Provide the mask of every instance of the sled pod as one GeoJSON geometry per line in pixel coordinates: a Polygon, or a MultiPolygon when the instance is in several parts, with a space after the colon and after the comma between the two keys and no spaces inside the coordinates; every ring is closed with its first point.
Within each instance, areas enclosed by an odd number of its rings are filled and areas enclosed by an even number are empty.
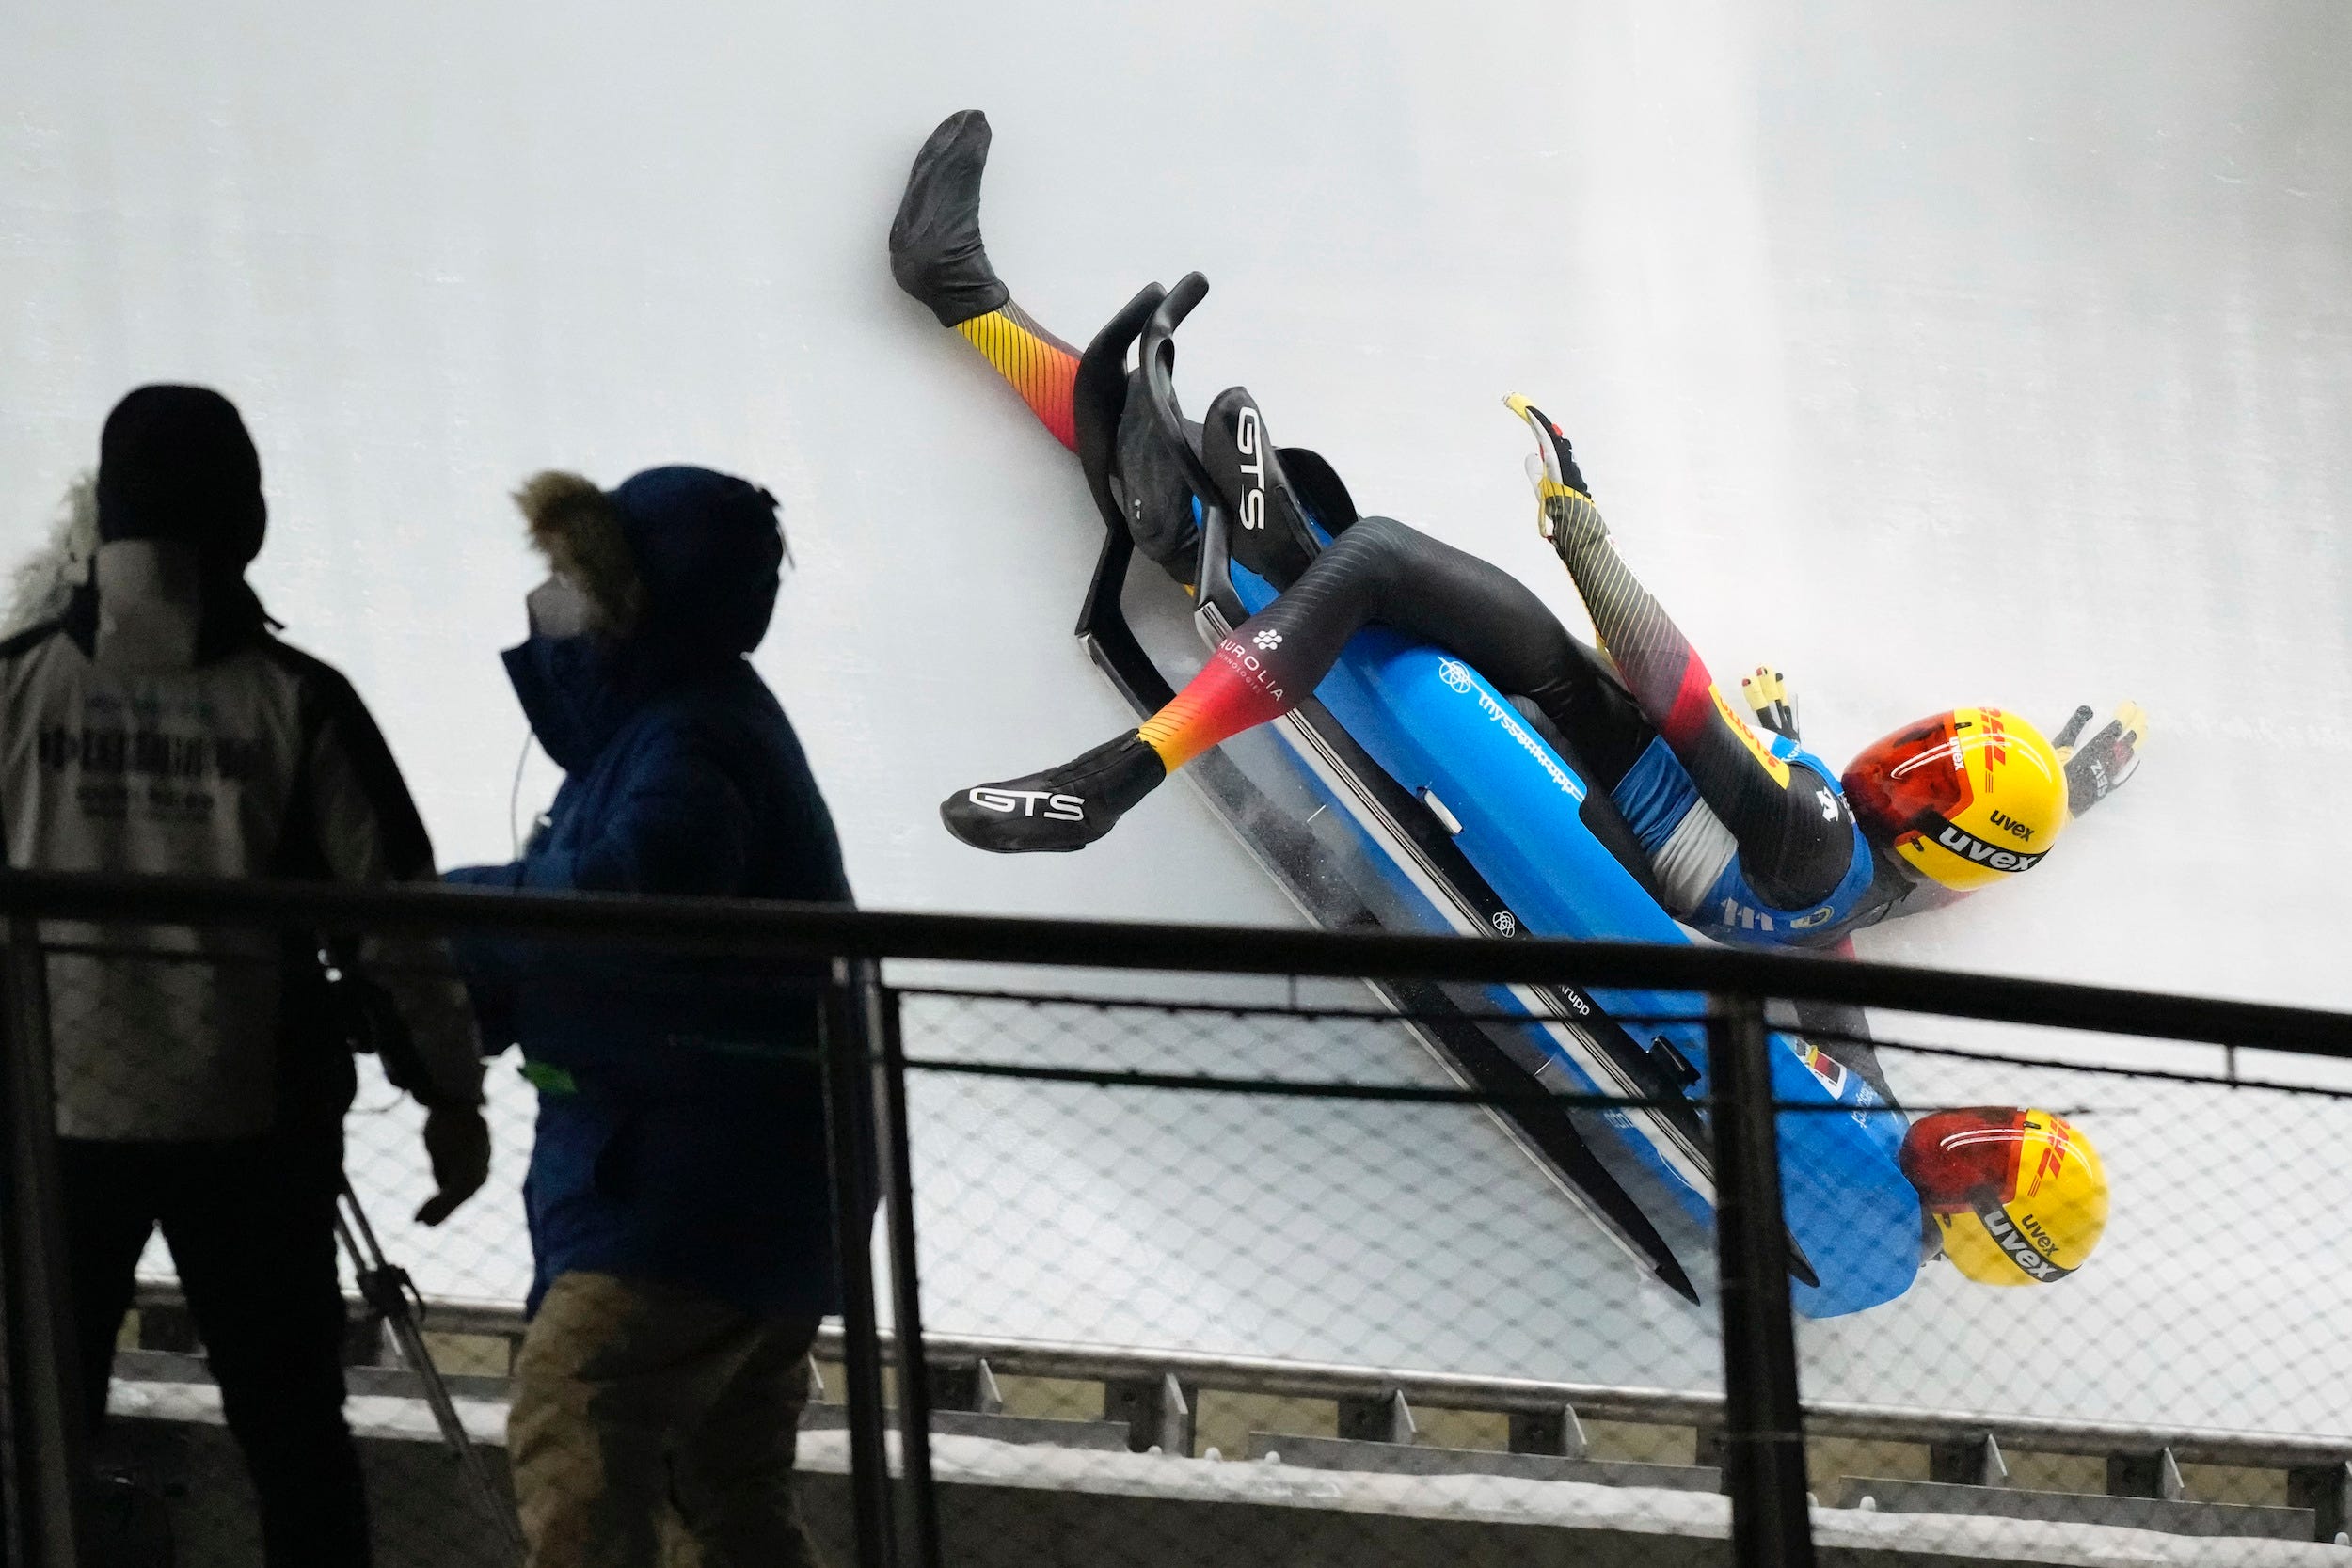
{"type": "MultiPolygon", "coordinates": [[[[1615,806],[1588,787],[1574,760],[1475,669],[1440,648],[1375,625],[1357,634],[1311,699],[1260,733],[1185,770],[1259,860],[1318,924],[1433,932],[1671,942],[1695,942],[1593,830],[1615,806]]],[[[1429,987],[1408,1002],[1424,1038],[1468,1084],[1652,1101],[1602,1113],[1503,1114],[1512,1135],[1630,1252],[1686,1294],[1693,1294],[1661,1229],[1690,1235],[1712,1221],[1714,1180],[1705,1104],[1708,1087],[1703,999],[1692,994],[1553,987],[1429,987]]],[[[1139,637],[1130,610],[1154,583],[1128,584],[1127,498],[1112,465],[1121,419],[1151,418],[1191,490],[1199,534],[1190,601],[1165,591],[1209,646],[1276,596],[1277,586],[1230,557],[1231,499],[1219,495],[1174,393],[1174,329],[1208,288],[1196,273],[1164,294],[1147,289],[1096,339],[1079,371],[1078,448],[1108,534],[1079,628],[1094,658],[1143,715],[1158,710],[1188,671],[1166,641],[1139,637]],[[1124,362],[1139,333],[1136,372],[1124,362]]],[[[1855,1312],[1907,1290],[1920,1260],[1920,1206],[1897,1160],[1906,1122],[1866,1082],[1798,1036],[1778,1033],[1772,1054],[1775,1099],[1804,1109],[1778,1118],[1796,1307],[1812,1317],[1855,1312]]],[[[1355,515],[1328,466],[1311,454],[1286,449],[1284,462],[1329,479],[1303,489],[1314,538],[1324,543],[1355,515]]]]}

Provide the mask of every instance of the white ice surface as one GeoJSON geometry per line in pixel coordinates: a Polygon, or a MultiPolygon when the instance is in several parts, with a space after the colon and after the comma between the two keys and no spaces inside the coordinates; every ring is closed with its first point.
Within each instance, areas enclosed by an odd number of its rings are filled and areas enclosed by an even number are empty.
{"type": "MultiPolygon", "coordinates": [[[[387,8],[13,0],[0,24],[0,546],[29,544],[115,397],[139,380],[202,379],[239,398],[262,447],[274,527],[256,581],[294,641],[342,665],[376,708],[449,863],[505,857],[521,721],[495,663],[535,574],[504,494],[533,468],[699,461],[753,474],[784,498],[800,568],[758,662],[794,714],[841,823],[853,879],[868,905],[1279,923],[1290,911],[1186,791],[1167,790],[1086,855],[1005,861],[959,849],[932,814],[949,788],[1065,757],[1128,721],[1068,636],[1097,534],[1073,467],[968,350],[891,287],[882,240],[909,154],[943,112],[981,104],[999,131],[986,214],[994,260],[1033,313],[1081,341],[1140,281],[1203,268],[1217,288],[1184,334],[1191,397],[1246,378],[1283,439],[1325,451],[1361,499],[1508,565],[1577,623],[1571,589],[1533,534],[1505,390],[1530,393],[1572,432],[1625,551],[1728,680],[1763,659],[1791,673],[1814,746],[1834,759],[1920,711],[1983,699],[2046,716],[2137,696],[2155,725],[2148,768],[2020,886],[1862,940],[1869,957],[2346,1006],[2339,775],[2352,748],[2344,513],[2352,401],[2344,11],[2326,4],[1979,6],[1948,15],[1858,3],[1251,7],[800,7],[424,3],[387,8]]],[[[1553,1376],[1710,1383],[1707,1325],[1631,1288],[1610,1252],[1474,1122],[1431,1133],[1424,1115],[1028,1098],[950,1080],[925,1104],[923,1182],[935,1324],[1553,1376]]],[[[2061,1291],[1990,1295],[1936,1274],[1896,1308],[1804,1331],[1815,1394],[2262,1428],[2345,1432],[2343,1118],[2333,1108],[2051,1079],[2100,1135],[2117,1181],[2114,1227],[2094,1269],[2061,1291]]],[[[507,1297],[525,1275],[515,1170],[438,1239],[396,1222],[416,1195],[404,1113],[360,1123],[358,1165],[398,1250],[437,1289],[507,1297]]],[[[1914,1097],[2018,1098],[2014,1080],[1899,1061],[1914,1097]]],[[[1240,1070],[1292,1055],[1294,1041],[1223,1041],[1240,1070]]],[[[1424,1070],[1391,1042],[1363,1070],[1424,1070]]],[[[511,1149],[528,1110],[501,1079],[511,1149]]],[[[524,815],[553,783],[534,762],[524,815]]]]}

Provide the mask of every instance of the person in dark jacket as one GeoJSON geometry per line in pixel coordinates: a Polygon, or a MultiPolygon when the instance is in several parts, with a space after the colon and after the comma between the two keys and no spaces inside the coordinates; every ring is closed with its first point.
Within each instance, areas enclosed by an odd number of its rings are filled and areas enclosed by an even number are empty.
{"type": "MultiPolygon", "coordinates": [[[[838,1294],[813,977],[755,963],[484,940],[460,946],[493,1049],[516,1040],[542,1098],[525,1197],[536,1265],[510,1425],[510,1459],[532,1565],[652,1565],[664,1529],[681,1522],[710,1567],[815,1561],[794,1504],[789,1475],[813,1335],[838,1294]]],[[[539,474],[516,498],[552,574],[528,599],[531,635],[503,660],[536,738],[567,777],[519,862],[451,873],[451,880],[496,888],[751,897],[847,905],[852,900],[830,815],[787,716],[746,659],[770,625],[785,550],[772,496],[747,482],[697,467],[653,468],[606,493],[576,474],[539,474]]]]}
{"type": "MultiPolygon", "coordinates": [[[[346,1026],[319,970],[319,940],[232,928],[43,922],[63,1219],[84,1413],[94,1427],[104,1416],[116,1340],[151,1233],[162,1230],[254,1484],[270,1568],[356,1568],[370,1559],[359,1461],[343,1416],[342,1313],[335,1227],[345,1114],[357,1087],[346,1026]]],[[[434,879],[433,848],[388,746],[348,681],[277,638],[244,573],[262,544],[266,516],[258,453],[234,405],[210,388],[150,385],[127,394],[105,420],[95,482],[75,484],[49,550],[22,565],[0,657],[0,821],[10,866],[44,870],[286,878],[373,885],[434,879]]],[[[476,1026],[446,946],[432,940],[376,937],[352,950],[398,1018],[386,1067],[427,1109],[424,1139],[438,1190],[417,1217],[436,1225],[484,1183],[488,1163],[476,1026]]]]}

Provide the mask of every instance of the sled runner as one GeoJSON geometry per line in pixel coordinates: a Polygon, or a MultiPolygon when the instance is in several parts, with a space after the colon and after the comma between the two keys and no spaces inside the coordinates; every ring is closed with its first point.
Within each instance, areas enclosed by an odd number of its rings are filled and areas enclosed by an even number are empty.
{"type": "MultiPolygon", "coordinates": [[[[1357,635],[1311,701],[1195,762],[1186,774],[1306,915],[1327,927],[1676,942],[1694,940],[1659,905],[1640,859],[1611,850],[1630,841],[1605,791],[1587,788],[1567,741],[1444,650],[1375,625],[1357,635]]],[[[1357,516],[1338,474],[1311,451],[1271,447],[1246,392],[1234,388],[1211,404],[1205,426],[1185,420],[1173,390],[1174,331],[1209,287],[1194,273],[1168,293],[1148,287],[1100,332],[1080,361],[1073,398],[1076,448],[1107,533],[1077,629],[1094,659],[1141,716],[1157,712],[1201,657],[1357,516]],[[1138,539],[1194,595],[1128,575],[1138,539]],[[1184,492],[1192,527],[1162,514],[1172,492],[1184,492]]],[[[1702,999],[1690,994],[1518,986],[1405,985],[1379,989],[1460,1081],[1504,1095],[1496,1112],[1514,1139],[1628,1251],[1687,1298],[1698,1298],[1680,1259],[1705,1247],[1713,1207],[1702,999]],[[1530,1090],[1647,1101],[1600,1112],[1542,1102],[1530,1090]]],[[[1781,1117],[1784,1183],[1799,1310],[1828,1317],[1888,1301],[1907,1288],[1919,1263],[1920,1209],[1896,1160],[1905,1123],[1861,1078],[1795,1036],[1776,1033],[1772,1069],[1777,1098],[1808,1109],[1781,1117]]]]}

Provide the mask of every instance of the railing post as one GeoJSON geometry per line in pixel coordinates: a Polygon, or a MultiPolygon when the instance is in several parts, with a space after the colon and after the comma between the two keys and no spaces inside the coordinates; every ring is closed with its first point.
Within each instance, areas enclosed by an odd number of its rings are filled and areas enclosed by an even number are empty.
{"type": "Polygon", "coordinates": [[[1725,1392],[1724,1481],[1731,1501],[1734,1559],[1745,1568],[1813,1568],[1814,1559],[1788,1276],[1788,1260],[1767,1031],[1760,1000],[1721,995],[1710,1000],[1708,1033],[1717,1190],[1719,1284],[1725,1392]]]}
{"type": "Polygon", "coordinates": [[[61,1225],[45,958],[36,920],[10,917],[0,984],[5,986],[5,1028],[0,1030],[0,1313],[5,1320],[6,1409],[0,1419],[0,1440],[6,1443],[5,1545],[9,1562],[35,1568],[75,1568],[80,1533],[77,1513],[87,1473],[87,1451],[71,1293],[61,1225]]]}
{"type": "Polygon", "coordinates": [[[852,1507],[858,1568],[897,1568],[870,1233],[874,1118],[869,1108],[870,1077],[866,1071],[866,1034],[858,1016],[862,999],[850,959],[834,958],[820,1012],[822,1059],[837,1247],[843,1296],[844,1356],[852,1507]]]}
{"type": "Polygon", "coordinates": [[[922,1323],[900,996],[880,981],[879,965],[868,965],[864,985],[864,1012],[873,1061],[872,1084],[882,1158],[881,1170],[890,1253],[902,1472],[904,1546],[914,1568],[940,1568],[940,1539],[930,1450],[931,1391],[922,1323]]]}

